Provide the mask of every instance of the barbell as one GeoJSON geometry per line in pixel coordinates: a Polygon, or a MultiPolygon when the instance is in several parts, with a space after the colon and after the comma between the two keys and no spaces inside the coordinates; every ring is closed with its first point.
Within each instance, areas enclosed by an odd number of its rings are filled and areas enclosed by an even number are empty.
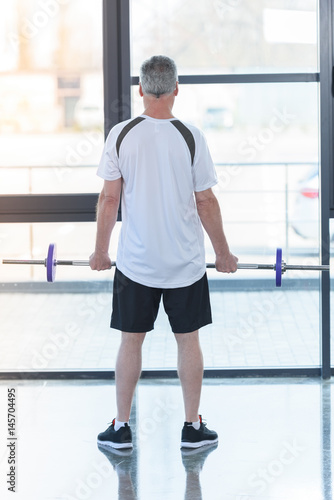
{"type": "MultiPolygon", "coordinates": [[[[330,271],[330,265],[287,265],[282,259],[282,248],[276,248],[276,260],[274,264],[254,264],[248,263],[244,264],[240,263],[236,264],[238,269],[275,270],[275,275],[276,287],[281,287],[282,279],[282,275],[288,270],[315,271],[330,271]]],[[[57,260],[56,255],[56,244],[52,242],[49,246],[46,258],[42,260],[21,260],[3,259],[1,263],[6,264],[42,265],[46,267],[47,282],[54,282],[56,277],[56,270],[57,266],[89,266],[89,260],[57,260]]],[[[215,263],[207,263],[206,268],[215,268],[215,263]]],[[[117,262],[112,262],[110,266],[115,266],[117,262]]]]}

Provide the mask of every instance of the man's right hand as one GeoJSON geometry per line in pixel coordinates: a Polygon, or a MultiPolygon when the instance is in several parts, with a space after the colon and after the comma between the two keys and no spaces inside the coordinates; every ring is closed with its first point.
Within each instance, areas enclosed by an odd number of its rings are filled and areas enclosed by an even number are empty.
{"type": "Polygon", "coordinates": [[[95,251],[89,258],[89,264],[92,270],[96,270],[98,271],[110,269],[112,266],[112,262],[110,258],[108,253],[104,253],[95,251]]]}

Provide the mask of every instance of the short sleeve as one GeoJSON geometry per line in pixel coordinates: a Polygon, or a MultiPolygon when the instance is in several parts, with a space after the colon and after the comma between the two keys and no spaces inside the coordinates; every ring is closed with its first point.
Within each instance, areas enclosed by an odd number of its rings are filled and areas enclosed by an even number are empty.
{"type": "Polygon", "coordinates": [[[205,138],[203,133],[198,130],[197,136],[195,140],[196,145],[196,149],[193,166],[193,175],[194,191],[197,192],[203,191],[212,187],[218,183],[218,181],[213,161],[205,138]]]}
{"type": "Polygon", "coordinates": [[[116,146],[117,134],[115,129],[112,129],[109,134],[106,140],[103,150],[99,165],[98,164],[97,175],[105,180],[111,181],[119,179],[122,175],[119,166],[119,160],[116,151],[116,146]]]}

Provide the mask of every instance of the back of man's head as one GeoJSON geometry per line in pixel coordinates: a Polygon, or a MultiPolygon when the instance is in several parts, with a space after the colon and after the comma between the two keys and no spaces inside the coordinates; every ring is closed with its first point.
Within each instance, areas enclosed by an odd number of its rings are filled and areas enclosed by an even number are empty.
{"type": "Polygon", "coordinates": [[[144,95],[153,95],[158,98],[164,94],[170,94],[176,89],[177,75],[177,70],[175,62],[168,57],[160,55],[154,56],[142,63],[140,70],[140,81],[144,95]]]}

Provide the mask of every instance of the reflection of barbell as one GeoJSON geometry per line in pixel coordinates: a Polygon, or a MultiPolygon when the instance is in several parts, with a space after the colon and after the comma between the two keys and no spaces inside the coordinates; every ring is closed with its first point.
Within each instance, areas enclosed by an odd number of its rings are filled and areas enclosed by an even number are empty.
{"type": "MultiPolygon", "coordinates": [[[[282,249],[277,247],[276,254],[276,260],[275,264],[244,264],[238,263],[238,269],[275,270],[276,282],[276,286],[280,288],[282,279],[282,274],[289,270],[316,271],[330,271],[330,265],[319,265],[315,266],[305,265],[287,265],[282,259],[282,249]]],[[[56,260],[56,244],[51,243],[48,248],[47,257],[43,260],[16,260],[4,259],[1,263],[6,264],[45,265],[47,273],[47,282],[55,282],[56,267],[61,265],[80,266],[89,266],[89,260],[56,260]]],[[[215,268],[215,264],[209,263],[205,265],[208,268],[215,268]]],[[[116,262],[112,262],[110,266],[115,266],[116,262]]]]}

